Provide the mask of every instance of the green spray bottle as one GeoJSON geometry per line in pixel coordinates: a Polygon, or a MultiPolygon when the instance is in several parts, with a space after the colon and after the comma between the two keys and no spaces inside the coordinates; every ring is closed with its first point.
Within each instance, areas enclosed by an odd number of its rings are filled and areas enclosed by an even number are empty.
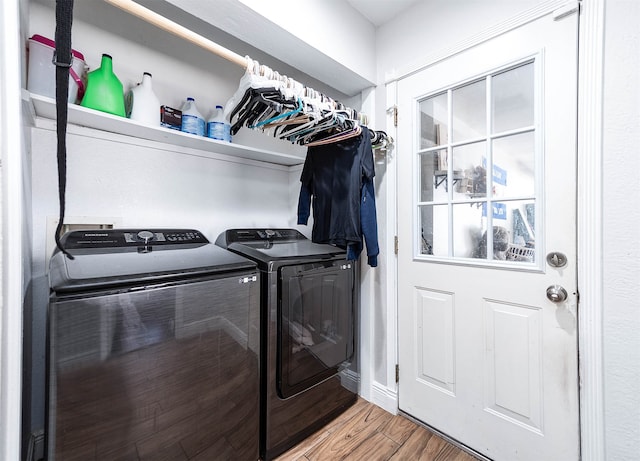
{"type": "Polygon", "coordinates": [[[119,116],[125,117],[125,107],[123,89],[123,85],[113,72],[112,57],[107,54],[102,54],[101,66],[97,69],[88,73],[87,78],[87,86],[86,91],[81,103],[82,106],[105,112],[119,116]]]}

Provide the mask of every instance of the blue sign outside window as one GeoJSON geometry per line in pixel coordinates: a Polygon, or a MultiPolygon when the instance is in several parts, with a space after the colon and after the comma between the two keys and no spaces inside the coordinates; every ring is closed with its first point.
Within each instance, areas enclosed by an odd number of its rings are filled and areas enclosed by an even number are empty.
{"type": "MultiPolygon", "coordinates": [[[[507,182],[507,171],[501,168],[494,164],[493,167],[493,182],[500,185],[506,186],[507,182]]],[[[486,170],[486,158],[483,157],[482,162],[483,166],[486,170]]]]}
{"type": "MultiPolygon", "coordinates": [[[[507,220],[507,209],[506,204],[496,202],[492,204],[493,210],[493,219],[500,219],[507,220]]],[[[487,216],[486,208],[487,204],[483,202],[482,207],[482,216],[487,216]]]]}

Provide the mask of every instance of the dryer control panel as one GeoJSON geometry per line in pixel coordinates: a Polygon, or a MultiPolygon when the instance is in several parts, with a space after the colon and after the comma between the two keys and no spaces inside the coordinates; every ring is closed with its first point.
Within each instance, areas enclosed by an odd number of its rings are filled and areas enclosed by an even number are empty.
{"type": "Polygon", "coordinates": [[[222,236],[226,245],[236,242],[269,241],[281,241],[302,240],[306,240],[306,237],[298,231],[294,229],[230,229],[223,233],[219,238],[217,243],[220,244],[220,238],[222,236]]]}

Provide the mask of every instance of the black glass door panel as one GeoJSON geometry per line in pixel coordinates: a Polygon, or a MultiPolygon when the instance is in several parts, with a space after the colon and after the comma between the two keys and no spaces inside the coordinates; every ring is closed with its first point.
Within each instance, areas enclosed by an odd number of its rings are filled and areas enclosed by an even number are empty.
{"type": "Polygon", "coordinates": [[[278,393],[282,399],[290,397],[338,373],[352,359],[354,348],[354,267],[352,262],[344,261],[329,261],[282,267],[280,271],[277,380],[278,384],[278,393]]]}

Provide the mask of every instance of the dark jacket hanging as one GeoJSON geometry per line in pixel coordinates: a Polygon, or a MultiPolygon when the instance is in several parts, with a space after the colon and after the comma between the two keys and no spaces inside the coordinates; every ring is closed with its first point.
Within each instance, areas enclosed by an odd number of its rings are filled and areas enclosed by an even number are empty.
{"type": "Polygon", "coordinates": [[[367,128],[363,127],[362,133],[358,136],[338,143],[309,147],[301,178],[301,186],[298,205],[298,224],[307,224],[313,196],[313,221],[312,242],[330,244],[346,249],[348,259],[354,260],[358,258],[363,248],[363,237],[367,248],[368,264],[373,267],[377,266],[377,257],[379,253],[373,180],[375,173],[370,134],[367,128]]]}

